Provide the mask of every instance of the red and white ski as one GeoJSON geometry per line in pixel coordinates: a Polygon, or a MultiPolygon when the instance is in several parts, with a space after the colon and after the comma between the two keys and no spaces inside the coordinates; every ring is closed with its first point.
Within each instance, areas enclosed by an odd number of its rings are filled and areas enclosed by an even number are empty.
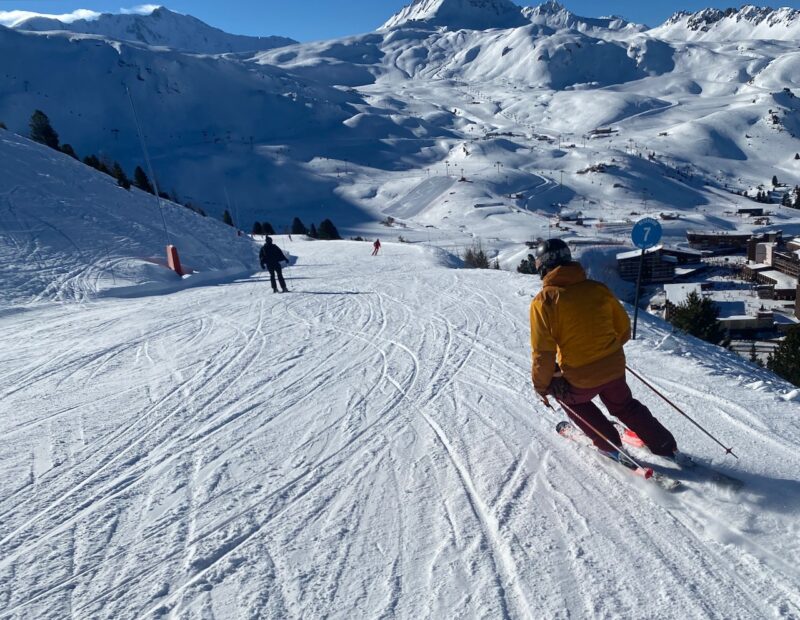
{"type": "Polygon", "coordinates": [[[557,425],[556,430],[562,437],[569,439],[581,447],[595,451],[603,456],[608,460],[622,467],[629,472],[653,483],[667,491],[674,491],[682,485],[680,481],[655,471],[650,467],[638,465],[623,452],[619,452],[619,458],[615,458],[608,454],[598,450],[587,436],[569,421],[562,421],[557,425]]]}

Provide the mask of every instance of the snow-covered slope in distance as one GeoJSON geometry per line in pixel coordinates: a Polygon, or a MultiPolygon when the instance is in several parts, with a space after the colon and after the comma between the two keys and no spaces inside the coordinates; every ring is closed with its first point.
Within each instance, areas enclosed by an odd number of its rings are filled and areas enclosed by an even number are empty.
{"type": "Polygon", "coordinates": [[[681,12],[675,14],[663,24],[649,32],[652,36],[671,40],[712,41],[775,40],[796,41],[800,36],[800,10],[792,9],[787,7],[776,9],[751,5],[744,5],[739,9],[707,9],[693,13],[681,12]]]}
{"type": "MultiPolygon", "coordinates": [[[[800,132],[800,116],[791,90],[800,86],[798,51],[787,41],[667,41],[620,23],[575,17],[558,4],[550,3],[530,9],[521,26],[459,29],[451,22],[408,21],[374,33],[271,50],[249,57],[199,58],[82,35],[35,35],[7,41],[21,60],[2,65],[9,87],[0,91],[0,120],[22,133],[32,110],[38,107],[52,115],[65,143],[85,139],[79,153],[104,150],[130,168],[141,163],[128,104],[118,84],[132,82],[137,100],[146,102],[145,122],[158,173],[169,190],[219,216],[227,205],[225,187],[248,228],[254,220],[270,220],[282,230],[296,214],[315,223],[328,216],[352,234],[371,234],[369,225],[391,213],[415,213],[406,225],[435,226],[440,232],[500,239],[515,235],[503,228],[526,212],[536,216],[527,230],[533,236],[562,208],[585,211],[594,219],[621,221],[615,240],[622,240],[625,221],[641,213],[681,212],[686,219],[673,227],[671,240],[681,240],[687,227],[735,227],[743,222],[724,213],[751,203],[739,193],[769,182],[776,173],[786,192],[800,181],[796,139],[800,132]],[[599,128],[611,131],[595,140],[589,133],[599,128]],[[112,92],[109,109],[95,105],[112,92]],[[427,202],[408,208],[414,196],[423,196],[427,202]],[[444,190],[463,172],[467,180],[444,190]],[[79,77],[81,89],[71,88],[72,75],[79,77]]],[[[431,19],[441,19],[452,2],[417,3],[408,8],[431,10],[431,19]]],[[[796,231],[797,216],[778,208],[771,224],[796,231]]],[[[489,3],[472,7],[490,14],[506,5],[489,3]]],[[[595,229],[576,233],[594,237],[595,229]]]]}
{"type": "Polygon", "coordinates": [[[84,300],[105,293],[133,295],[155,290],[170,290],[206,278],[214,273],[218,276],[247,274],[258,268],[256,250],[248,237],[237,237],[234,230],[215,219],[203,217],[182,206],[162,200],[163,221],[153,196],[133,188],[127,191],[119,187],[115,180],[63,154],[0,129],[0,246],[0,310],[35,302],[84,300]],[[177,245],[185,269],[199,272],[182,283],[176,274],[165,267],[167,242],[177,245]]]}
{"type": "Polygon", "coordinates": [[[634,380],[634,391],[676,435],[681,447],[744,479],[746,488],[735,494],[686,473],[684,492],[670,497],[558,437],[554,426],[564,415],[544,409],[530,390],[527,308],[539,279],[506,272],[448,269],[433,252],[416,245],[387,243],[376,258],[369,243],[280,240],[299,260],[287,272],[293,293],[273,296],[264,277],[144,299],[110,299],[40,308],[0,318],[2,405],[0,417],[0,611],[9,618],[136,617],[292,618],[296,617],[397,618],[792,618],[800,615],[798,511],[800,507],[800,438],[798,392],[730,352],[677,336],[661,322],[641,316],[639,339],[628,346],[629,362],[740,454],[736,462],[634,380]]]}
{"type": "Polygon", "coordinates": [[[96,35],[122,41],[131,41],[153,46],[165,47],[180,51],[204,54],[215,54],[267,50],[295,43],[292,39],[278,36],[254,37],[230,34],[209,25],[194,17],[177,13],[163,7],[156,7],[148,14],[116,14],[104,13],[93,19],[80,19],[67,22],[47,17],[31,17],[13,24],[14,29],[30,31],[65,31],[96,35]]]}
{"type": "Polygon", "coordinates": [[[602,37],[639,32],[646,30],[645,26],[629,22],[619,16],[615,16],[595,18],[589,18],[576,15],[555,0],[549,0],[539,5],[522,8],[522,14],[534,24],[546,26],[557,30],[566,28],[584,32],[588,31],[602,37]]]}
{"type": "Polygon", "coordinates": [[[298,78],[275,67],[246,65],[233,58],[195,56],[87,35],[60,33],[33,33],[0,28],[0,70],[5,86],[0,92],[0,116],[10,129],[27,134],[29,117],[36,108],[48,114],[63,143],[70,143],[81,156],[93,153],[120,161],[128,172],[144,163],[126,87],[136,102],[161,187],[219,216],[228,205],[226,186],[232,209],[240,209],[251,226],[254,219],[268,220],[287,205],[297,205],[300,210],[323,210],[322,205],[343,206],[343,220],[359,220],[358,208],[346,209],[332,192],[334,182],[303,171],[301,163],[281,155],[286,149],[260,148],[260,144],[279,145],[294,139],[306,144],[313,137],[332,130],[343,131],[341,123],[358,112],[352,105],[363,100],[356,94],[298,78]]]}

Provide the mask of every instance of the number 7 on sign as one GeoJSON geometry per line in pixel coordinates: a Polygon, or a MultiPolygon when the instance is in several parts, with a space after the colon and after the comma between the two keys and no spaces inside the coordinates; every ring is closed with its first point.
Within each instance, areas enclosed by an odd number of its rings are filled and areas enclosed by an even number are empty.
{"type": "Polygon", "coordinates": [[[635,246],[641,249],[647,249],[658,244],[662,235],[662,229],[660,223],[652,218],[645,218],[636,223],[632,231],[632,239],[635,246]]]}

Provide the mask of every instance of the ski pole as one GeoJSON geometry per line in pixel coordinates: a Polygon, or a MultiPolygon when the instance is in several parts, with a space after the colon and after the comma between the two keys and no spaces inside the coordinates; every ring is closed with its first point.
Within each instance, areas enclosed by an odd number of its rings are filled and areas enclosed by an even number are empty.
{"type": "MultiPolygon", "coordinates": [[[[620,446],[615,445],[612,441],[581,416],[570,407],[560,400],[556,399],[556,401],[564,411],[567,417],[573,416],[579,420],[605,441],[610,446],[613,451],[617,451],[627,459],[628,459],[630,463],[643,470],[648,469],[635,460],[629,453],[620,446]]],[[[549,408],[553,409],[552,404],[549,408]]]]}
{"type": "Polygon", "coordinates": [[[710,438],[725,450],[727,455],[728,453],[737,459],[740,458],[734,453],[732,448],[727,447],[702,426],[653,386],[639,374],[628,366],[626,366],[627,370],[666,402],[710,438]]]}

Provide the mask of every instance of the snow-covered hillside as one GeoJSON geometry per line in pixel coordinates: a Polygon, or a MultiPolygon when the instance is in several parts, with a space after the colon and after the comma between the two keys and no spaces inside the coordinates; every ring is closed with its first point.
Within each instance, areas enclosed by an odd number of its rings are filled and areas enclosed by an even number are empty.
{"type": "Polygon", "coordinates": [[[523,8],[521,13],[533,23],[550,27],[557,30],[566,28],[584,32],[589,31],[600,36],[608,36],[608,34],[621,31],[625,33],[643,31],[647,27],[637,24],[630,23],[620,16],[615,16],[596,18],[589,18],[576,15],[555,0],[549,0],[539,5],[523,8]]]}
{"type": "Polygon", "coordinates": [[[449,270],[433,252],[417,245],[389,244],[374,258],[369,243],[279,240],[299,261],[287,271],[293,293],[274,295],[263,277],[143,299],[110,299],[33,309],[0,319],[3,402],[0,422],[0,613],[11,618],[116,617],[559,618],[793,618],[800,615],[800,531],[800,434],[797,392],[731,353],[672,335],[660,322],[645,318],[640,340],[628,346],[630,362],[735,449],[741,460],[732,460],[638,383],[633,389],[675,433],[681,447],[744,479],[746,487],[737,494],[685,473],[685,491],[669,496],[560,438],[553,428],[562,415],[545,410],[530,388],[527,307],[539,279],[504,272],[449,270]]]}
{"type": "Polygon", "coordinates": [[[800,391],[728,351],[677,335],[661,320],[640,315],[639,339],[627,345],[628,362],[735,451],[736,461],[633,378],[634,393],[673,431],[682,450],[744,481],[741,491],[716,486],[702,470],[682,471],[647,454],[639,456],[684,482],[681,492],[668,494],[555,434],[563,413],[543,407],[531,387],[528,306],[541,281],[514,272],[533,238],[555,235],[570,240],[592,275],[626,294],[613,258],[629,241],[634,219],[664,214],[664,240],[681,244],[688,229],[800,232],[800,211],[771,204],[766,223],[735,214],[756,190],[780,196],[800,183],[800,58],[793,40],[679,36],[685,15],[658,33],[616,18],[582,18],[553,1],[524,10],[505,0],[416,0],[376,32],[248,54],[198,55],[127,40],[126,30],[95,34],[0,29],[0,123],[0,216],[0,616],[4,618],[661,618],[800,619],[800,391]],[[291,293],[275,295],[257,265],[257,244],[217,220],[131,189],[61,153],[22,138],[34,109],[48,113],[64,144],[123,163],[128,172],[143,162],[125,85],[137,103],[159,185],[218,217],[226,207],[243,228],[268,219],[281,233],[296,215],[308,225],[330,217],[346,236],[363,235],[368,242],[274,236],[293,261],[284,271],[291,293]],[[454,269],[469,246],[485,249],[501,270],[454,269]],[[182,279],[162,266],[166,242],[174,243],[193,275],[182,279]],[[373,258],[371,240],[380,237],[384,248],[373,258]]]}
{"type": "Polygon", "coordinates": [[[679,40],[727,41],[736,42],[744,40],[775,40],[796,41],[800,35],[800,10],[792,9],[787,7],[776,9],[751,5],[744,5],[739,9],[707,9],[693,13],[685,12],[676,13],[661,26],[652,30],[649,34],[658,37],[679,40]]]}
{"type": "MultiPolygon", "coordinates": [[[[328,216],[350,234],[379,234],[373,226],[420,183],[442,188],[465,175],[466,181],[445,193],[418,189],[431,203],[416,206],[404,223],[419,234],[429,225],[456,243],[467,237],[498,238],[495,218],[474,206],[488,204],[512,214],[528,210],[544,224],[563,209],[588,213],[595,220],[623,222],[637,215],[677,212],[686,218],[672,233],[676,241],[689,226],[735,227],[741,223],[725,213],[751,204],[740,192],[755,193],[777,175],[784,193],[800,182],[797,138],[800,134],[800,113],[796,105],[800,57],[791,40],[760,40],[763,23],[795,23],[787,11],[768,13],[745,9],[713,23],[738,19],[736,41],[677,36],[686,15],[650,31],[619,18],[584,18],[553,1],[524,9],[504,0],[416,0],[375,32],[335,40],[292,45],[256,54],[201,58],[117,40],[121,33],[94,35],[24,33],[0,30],[0,78],[0,121],[22,134],[34,108],[46,111],[64,140],[81,153],[103,152],[129,169],[142,163],[123,83],[141,104],[157,174],[165,187],[218,217],[230,202],[238,209],[243,228],[265,219],[283,230],[295,215],[315,223],[328,216]]],[[[776,209],[774,224],[796,228],[795,214],[776,209]]],[[[486,241],[503,252],[502,242],[486,241]]]]}
{"type": "MultiPolygon", "coordinates": [[[[70,143],[82,157],[92,152],[121,162],[130,175],[135,166],[143,163],[134,120],[125,87],[130,89],[143,121],[143,127],[161,186],[219,217],[230,201],[246,218],[248,228],[255,219],[266,220],[289,205],[320,210],[321,204],[337,205],[332,180],[304,171],[303,164],[273,145],[296,138],[306,144],[312,136],[345,129],[340,124],[358,112],[351,106],[361,101],[360,96],[296,77],[274,67],[246,65],[232,58],[199,57],[91,36],[62,33],[32,33],[0,28],[0,71],[4,86],[0,91],[0,119],[11,129],[27,135],[28,123],[34,108],[47,113],[64,143],[70,143]]],[[[357,218],[358,208],[349,212],[350,220],[357,218]]]]}
{"type": "Polygon", "coordinates": [[[217,220],[203,217],[170,201],[162,201],[163,219],[153,196],[134,188],[128,191],[118,187],[115,180],[65,155],[0,129],[0,246],[0,311],[22,307],[37,301],[81,301],[99,294],[138,295],[174,289],[197,281],[248,274],[258,268],[256,250],[249,238],[237,237],[235,231],[217,220]],[[185,270],[199,272],[182,283],[177,275],[165,267],[167,242],[177,245],[185,270]]]}
{"type": "Polygon", "coordinates": [[[261,37],[251,37],[226,33],[191,16],[176,13],[164,7],[154,7],[151,11],[141,14],[136,13],[118,14],[104,13],[90,19],[80,19],[65,21],[50,17],[36,16],[18,20],[11,26],[19,30],[44,32],[49,31],[67,31],[75,33],[91,34],[122,41],[129,41],[187,52],[203,54],[216,54],[265,50],[284,46],[297,42],[289,38],[277,36],[261,37]]]}

